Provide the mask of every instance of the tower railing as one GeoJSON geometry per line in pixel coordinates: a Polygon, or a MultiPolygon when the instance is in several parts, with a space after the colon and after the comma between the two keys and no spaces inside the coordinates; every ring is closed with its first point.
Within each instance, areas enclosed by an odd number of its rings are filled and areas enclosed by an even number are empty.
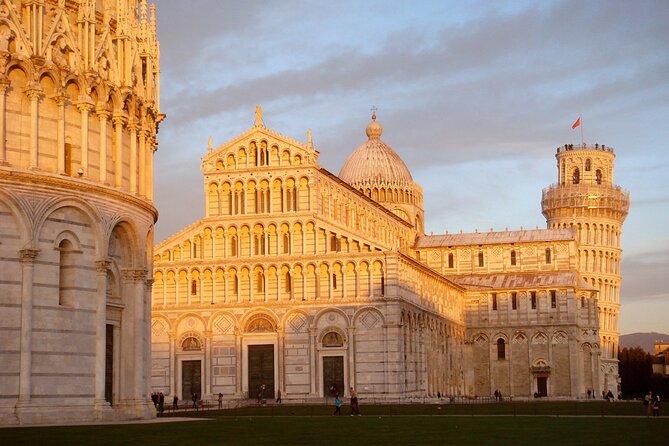
{"type": "Polygon", "coordinates": [[[557,148],[558,153],[567,151],[580,150],[596,150],[608,152],[613,153],[614,149],[610,147],[603,144],[597,144],[599,143],[591,144],[583,143],[581,144],[566,144],[557,148]]]}

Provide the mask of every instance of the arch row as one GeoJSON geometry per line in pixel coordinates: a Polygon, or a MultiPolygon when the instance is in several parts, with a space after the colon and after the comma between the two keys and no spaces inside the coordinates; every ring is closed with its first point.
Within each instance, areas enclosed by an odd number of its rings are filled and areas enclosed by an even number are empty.
{"type": "Polygon", "coordinates": [[[201,259],[201,260],[252,257],[319,254],[376,252],[377,248],[363,241],[345,234],[338,233],[327,228],[317,226],[314,220],[298,220],[294,221],[276,220],[237,225],[208,225],[175,245],[156,247],[154,258],[155,263],[201,259]]]}
{"type": "Polygon", "coordinates": [[[311,210],[312,206],[311,189],[312,185],[308,176],[289,176],[283,177],[274,177],[264,176],[256,178],[247,178],[234,180],[226,179],[216,179],[209,182],[207,187],[206,202],[207,216],[226,216],[294,212],[311,210]]]}
{"type": "Polygon", "coordinates": [[[0,160],[18,168],[32,169],[86,179],[118,187],[127,192],[149,198],[153,197],[152,164],[157,142],[155,137],[157,124],[163,118],[155,109],[155,104],[131,89],[119,88],[90,76],[61,73],[48,67],[37,69],[30,66],[30,62],[16,59],[8,63],[5,82],[0,93],[6,95],[0,110],[3,120],[25,128],[54,128],[52,132],[31,133],[7,132],[6,139],[0,142],[0,160]]]}
{"type": "Polygon", "coordinates": [[[319,181],[319,191],[317,196],[319,213],[325,217],[355,230],[384,243],[388,248],[406,251],[412,247],[417,229],[405,223],[411,223],[403,218],[403,222],[397,221],[398,215],[385,208],[380,212],[379,205],[375,205],[362,197],[354,191],[347,188],[342,188],[340,184],[327,177],[323,177],[323,181],[319,181]],[[392,215],[385,214],[387,212],[392,213],[392,215]]]}
{"type": "Polygon", "coordinates": [[[277,167],[300,166],[306,163],[308,158],[304,156],[301,149],[286,146],[281,144],[277,141],[266,138],[252,139],[246,143],[219,153],[211,161],[213,168],[217,171],[229,171],[267,166],[268,167],[277,167]]]}
{"type": "Polygon", "coordinates": [[[354,261],[334,261],[279,263],[272,262],[199,268],[195,267],[183,268],[159,267],[155,269],[153,288],[153,307],[173,307],[197,305],[220,305],[256,302],[307,301],[316,303],[326,301],[352,302],[383,296],[385,292],[385,265],[383,259],[364,258],[354,261]]]}

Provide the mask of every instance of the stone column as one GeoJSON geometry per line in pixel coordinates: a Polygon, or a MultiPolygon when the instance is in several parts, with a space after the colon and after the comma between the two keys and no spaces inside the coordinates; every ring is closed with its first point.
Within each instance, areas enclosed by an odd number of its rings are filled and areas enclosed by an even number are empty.
{"type": "Polygon", "coordinates": [[[138,188],[137,187],[138,172],[137,166],[138,162],[137,143],[137,133],[138,127],[135,121],[131,121],[127,126],[129,130],[130,134],[130,146],[129,175],[130,191],[133,193],[137,193],[138,188]]]}
{"type": "Polygon", "coordinates": [[[29,404],[31,399],[32,353],[33,309],[33,287],[34,265],[35,259],[39,253],[39,250],[29,249],[24,249],[19,251],[21,263],[22,277],[21,300],[21,322],[20,345],[20,365],[19,388],[19,395],[17,405],[29,404]]]}
{"type": "Polygon", "coordinates": [[[122,157],[123,147],[123,126],[126,121],[126,118],[120,115],[114,115],[112,119],[114,126],[116,135],[115,140],[114,155],[115,153],[115,181],[114,183],[116,187],[122,187],[123,169],[122,157]]]}
{"type": "Polygon", "coordinates": [[[242,348],[243,342],[242,344],[243,336],[242,332],[239,328],[235,330],[236,350],[236,384],[235,382],[236,393],[239,397],[243,397],[242,382],[242,370],[243,366],[242,361],[243,355],[242,348]]]}
{"type": "Polygon", "coordinates": [[[157,141],[151,139],[149,146],[148,152],[146,172],[147,176],[147,184],[146,188],[147,192],[147,198],[151,201],[153,201],[154,193],[154,185],[153,181],[154,176],[153,169],[153,161],[157,146],[157,141]]]}
{"type": "Polygon", "coordinates": [[[145,364],[147,340],[145,337],[144,327],[145,323],[145,307],[144,284],[147,271],[143,269],[129,269],[123,271],[124,280],[127,282],[128,297],[127,301],[132,308],[132,319],[127,321],[131,327],[133,347],[132,350],[132,358],[127,358],[132,364],[132,371],[131,376],[134,384],[128,390],[133,391],[129,398],[135,401],[138,405],[146,402],[144,381],[145,377],[145,364]]]}
{"type": "Polygon", "coordinates": [[[356,384],[355,379],[355,329],[353,326],[349,326],[347,330],[348,332],[348,357],[349,365],[348,369],[349,373],[349,387],[355,388],[356,384]]]}
{"type": "Polygon", "coordinates": [[[204,390],[207,395],[212,395],[212,372],[211,361],[212,363],[211,348],[212,338],[213,334],[212,331],[205,331],[204,334],[205,345],[204,346],[204,390]]]}
{"type": "Polygon", "coordinates": [[[30,100],[30,128],[29,151],[30,154],[29,159],[29,168],[34,169],[38,168],[38,159],[39,143],[38,134],[39,102],[43,96],[42,90],[38,84],[30,86],[25,91],[27,96],[30,100]]]}
{"type": "MultiPolygon", "coordinates": [[[[176,369],[177,369],[176,364],[176,332],[168,332],[169,340],[169,345],[170,349],[169,354],[169,375],[170,395],[175,395],[176,389],[176,380],[177,382],[176,369]]],[[[181,399],[185,398],[181,394],[181,399]]]]}
{"type": "Polygon", "coordinates": [[[7,160],[6,147],[6,94],[7,90],[10,85],[9,79],[3,76],[0,80],[0,165],[4,165],[8,164],[7,160]]]}
{"type": "Polygon", "coordinates": [[[316,338],[317,334],[316,332],[316,328],[309,328],[309,343],[310,365],[311,363],[310,372],[310,396],[316,396],[317,392],[316,384],[318,379],[317,375],[318,367],[318,361],[316,347],[316,338]]]}
{"type": "Polygon", "coordinates": [[[88,177],[88,157],[89,153],[88,148],[88,133],[89,113],[93,108],[93,104],[88,96],[84,98],[76,104],[81,116],[81,166],[84,176],[88,177]]]}
{"type": "Polygon", "coordinates": [[[99,119],[100,132],[99,151],[99,158],[100,156],[99,166],[100,170],[99,175],[99,179],[100,183],[107,184],[107,122],[111,114],[110,112],[105,109],[104,104],[97,109],[96,108],[96,113],[99,119]]]}
{"type": "Polygon", "coordinates": [[[283,396],[285,393],[285,353],[284,349],[285,341],[285,331],[280,327],[277,328],[278,340],[278,378],[278,382],[275,391],[280,390],[283,396]]]}
{"type": "Polygon", "coordinates": [[[148,131],[145,129],[141,129],[139,133],[139,187],[138,189],[140,196],[146,197],[147,193],[147,174],[146,169],[148,152],[147,154],[147,141],[148,131]]]}
{"type": "Polygon", "coordinates": [[[56,103],[58,108],[58,116],[56,124],[57,132],[57,173],[61,175],[66,175],[65,156],[65,104],[67,100],[67,96],[61,94],[53,97],[53,99],[56,103]]]}
{"type": "Polygon", "coordinates": [[[96,261],[96,274],[97,294],[95,322],[96,337],[95,376],[94,403],[96,410],[100,410],[109,405],[105,400],[106,338],[106,300],[107,278],[107,272],[111,262],[105,259],[96,261]]]}

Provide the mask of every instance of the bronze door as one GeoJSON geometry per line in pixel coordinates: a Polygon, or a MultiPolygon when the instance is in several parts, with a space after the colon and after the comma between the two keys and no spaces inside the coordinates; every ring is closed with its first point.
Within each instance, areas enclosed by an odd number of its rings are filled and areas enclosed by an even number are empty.
{"type": "Polygon", "coordinates": [[[323,358],[323,382],[324,396],[328,397],[329,396],[333,397],[336,395],[342,396],[345,394],[344,381],[344,360],[343,356],[328,356],[323,358]]]}
{"type": "Polygon", "coordinates": [[[547,378],[545,377],[537,377],[537,392],[540,397],[547,396],[547,378]]]}
{"type": "Polygon", "coordinates": [[[273,399],[275,394],[274,379],[274,345],[250,345],[248,348],[248,395],[249,399],[273,399]]]}
{"type": "Polygon", "coordinates": [[[201,386],[201,361],[199,360],[182,361],[182,392],[181,399],[185,401],[192,401],[191,399],[193,394],[197,394],[198,399],[202,399],[201,386]]]}
{"type": "Polygon", "coordinates": [[[113,339],[114,331],[114,326],[110,324],[106,324],[106,339],[105,362],[105,400],[111,404],[114,402],[112,400],[113,396],[113,368],[114,360],[113,362],[114,338],[113,339]]]}

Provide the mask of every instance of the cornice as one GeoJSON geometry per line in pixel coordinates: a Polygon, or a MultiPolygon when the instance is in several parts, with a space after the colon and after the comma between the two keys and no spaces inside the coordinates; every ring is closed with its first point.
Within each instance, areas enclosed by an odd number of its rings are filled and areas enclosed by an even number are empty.
{"type": "Polygon", "coordinates": [[[151,202],[145,199],[131,195],[118,189],[92,182],[88,180],[81,179],[77,179],[67,176],[62,176],[48,172],[20,170],[10,167],[0,165],[0,184],[5,183],[9,184],[30,185],[49,189],[54,193],[53,189],[58,189],[65,190],[72,194],[84,193],[98,196],[102,195],[111,197],[116,201],[127,204],[133,207],[138,208],[152,215],[154,224],[157,220],[158,216],[158,212],[151,202]]]}

